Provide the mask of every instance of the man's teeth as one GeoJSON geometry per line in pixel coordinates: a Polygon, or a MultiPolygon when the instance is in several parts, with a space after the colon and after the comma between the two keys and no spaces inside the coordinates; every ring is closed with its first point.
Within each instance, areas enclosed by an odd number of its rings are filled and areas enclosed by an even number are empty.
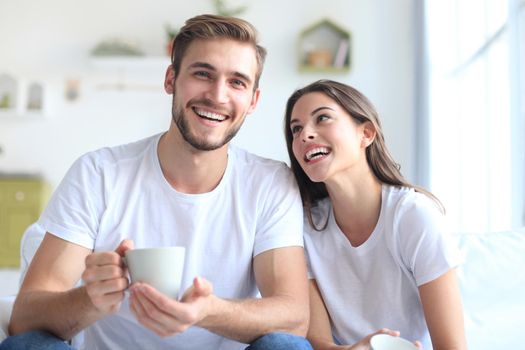
{"type": "Polygon", "coordinates": [[[329,153],[329,149],[325,147],[318,147],[308,151],[305,156],[308,161],[318,158],[319,158],[329,153]]]}
{"type": "Polygon", "coordinates": [[[208,111],[199,109],[195,109],[195,112],[202,117],[206,117],[205,118],[214,120],[218,121],[222,121],[226,119],[226,116],[208,111]]]}

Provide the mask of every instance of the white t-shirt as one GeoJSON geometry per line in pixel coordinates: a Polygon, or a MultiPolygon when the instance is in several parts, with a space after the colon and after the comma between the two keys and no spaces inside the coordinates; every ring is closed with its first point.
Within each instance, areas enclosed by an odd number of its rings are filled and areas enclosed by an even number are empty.
{"type": "MultiPolygon", "coordinates": [[[[265,251],[279,247],[303,245],[302,231],[303,227],[301,199],[293,177],[285,164],[256,156],[233,146],[229,146],[227,167],[219,185],[211,192],[200,194],[187,194],[178,192],[171,187],[163,176],[157,154],[158,144],[161,134],[137,142],[112,148],[105,148],[85,155],[75,162],[52,197],[38,223],[45,229],[58,237],[96,251],[113,251],[124,238],[133,240],[136,248],[167,246],[186,246],[186,258],[182,284],[183,291],[190,286],[195,276],[201,276],[213,282],[214,294],[222,298],[255,298],[258,294],[252,266],[252,258],[265,251]]],[[[161,338],[137,323],[130,311],[126,297],[119,312],[95,323],[85,330],[86,349],[244,349],[242,344],[216,335],[202,328],[194,327],[173,337],[161,338]]]]}
{"type": "Polygon", "coordinates": [[[419,295],[418,287],[439,277],[459,263],[459,252],[453,245],[446,233],[443,216],[435,204],[426,195],[415,192],[411,189],[383,185],[380,217],[374,230],[368,240],[358,247],[353,247],[336,223],[329,199],[323,199],[313,211],[313,218],[320,229],[325,222],[328,213],[328,227],[322,231],[315,231],[305,218],[305,246],[307,253],[310,277],[316,280],[331,319],[334,340],[341,344],[352,344],[383,327],[401,331],[401,336],[410,340],[420,340],[425,350],[432,349],[419,295]]]}

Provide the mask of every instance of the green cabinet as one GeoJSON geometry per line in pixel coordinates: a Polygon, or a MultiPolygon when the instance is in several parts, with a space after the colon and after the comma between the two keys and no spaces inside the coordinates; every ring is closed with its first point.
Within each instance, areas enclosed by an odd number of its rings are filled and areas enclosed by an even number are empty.
{"type": "Polygon", "coordinates": [[[18,267],[20,263],[20,241],[25,230],[28,226],[37,220],[47,200],[48,187],[42,179],[26,178],[6,177],[8,178],[0,178],[0,267],[18,267]]]}

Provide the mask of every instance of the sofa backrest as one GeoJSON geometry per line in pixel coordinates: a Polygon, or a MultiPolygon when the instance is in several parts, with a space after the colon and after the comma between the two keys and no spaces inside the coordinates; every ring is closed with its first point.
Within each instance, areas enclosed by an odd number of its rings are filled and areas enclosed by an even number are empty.
{"type": "Polygon", "coordinates": [[[465,314],[465,324],[469,349],[516,349],[525,348],[521,340],[525,323],[525,228],[504,232],[477,234],[461,234],[455,235],[460,249],[464,257],[464,262],[458,269],[458,273],[465,314]]]}
{"type": "MultiPolygon", "coordinates": [[[[479,350],[508,349],[519,349],[524,347],[520,341],[523,332],[522,327],[525,323],[525,228],[510,231],[480,234],[454,234],[455,238],[464,258],[464,262],[458,269],[458,274],[464,309],[467,340],[469,349],[479,350]]],[[[26,270],[44,235],[45,231],[35,223],[27,229],[21,244],[21,282],[26,270]]],[[[76,338],[81,344],[81,337],[76,338]]]]}

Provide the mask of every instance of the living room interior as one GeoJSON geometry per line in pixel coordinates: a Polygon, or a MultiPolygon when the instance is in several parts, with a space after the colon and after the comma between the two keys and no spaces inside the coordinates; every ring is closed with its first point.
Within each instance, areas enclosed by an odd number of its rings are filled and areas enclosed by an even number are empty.
{"type": "Polygon", "coordinates": [[[168,129],[171,99],[163,90],[164,73],[169,64],[167,49],[171,37],[186,19],[201,13],[234,14],[255,24],[268,55],[261,81],[261,99],[255,111],[247,119],[233,143],[265,157],[288,162],[283,130],[285,100],[297,88],[324,77],[357,87],[375,104],[381,118],[387,143],[407,180],[431,190],[444,203],[451,227],[468,260],[461,276],[468,288],[463,293],[472,318],[468,317],[471,349],[491,348],[491,344],[514,346],[525,316],[525,273],[506,270],[525,261],[525,69],[525,0],[438,1],[434,0],[300,0],[285,1],[236,0],[154,1],[95,0],[80,3],[62,0],[2,0],[0,8],[0,186],[0,297],[16,295],[20,281],[20,240],[27,226],[34,222],[71,164],[82,154],[102,147],[131,142],[168,129]],[[505,303],[492,303],[493,309],[475,314],[480,305],[487,304],[487,298],[505,299],[505,303]],[[498,332],[492,333],[495,343],[481,337],[496,324],[498,332]]]}

